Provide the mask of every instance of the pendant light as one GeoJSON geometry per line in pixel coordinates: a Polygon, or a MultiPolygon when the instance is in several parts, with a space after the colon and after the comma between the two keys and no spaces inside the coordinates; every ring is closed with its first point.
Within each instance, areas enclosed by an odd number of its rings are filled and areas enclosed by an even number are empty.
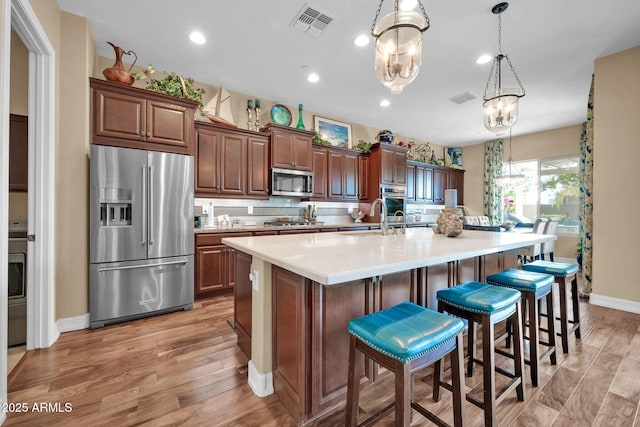
{"type": "Polygon", "coordinates": [[[498,53],[493,60],[488,80],[485,89],[483,99],[484,125],[488,130],[500,135],[510,128],[517,122],[518,116],[518,107],[519,99],[525,95],[525,91],[513,66],[507,55],[502,53],[501,33],[502,29],[501,20],[501,14],[508,8],[508,3],[504,2],[495,5],[491,11],[498,16],[498,53]],[[514,77],[518,87],[514,87],[506,88],[502,87],[503,82],[502,65],[503,60],[506,62],[514,77]]]}
{"type": "Polygon", "coordinates": [[[422,47],[422,34],[430,27],[429,19],[420,0],[416,1],[420,7],[421,13],[414,10],[399,10],[399,1],[395,0],[394,11],[378,20],[384,0],[381,0],[378,7],[371,29],[371,33],[375,40],[375,69],[376,77],[380,83],[386,87],[394,94],[401,93],[406,85],[412,82],[418,74],[421,65],[422,47]]]}

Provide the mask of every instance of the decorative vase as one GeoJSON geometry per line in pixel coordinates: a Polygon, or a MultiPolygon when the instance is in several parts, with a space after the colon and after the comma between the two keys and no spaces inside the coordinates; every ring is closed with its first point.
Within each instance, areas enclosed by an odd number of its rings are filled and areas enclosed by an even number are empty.
{"type": "Polygon", "coordinates": [[[130,72],[137,61],[137,55],[132,51],[126,51],[110,42],[106,42],[113,47],[116,56],[116,60],[113,66],[103,70],[103,74],[107,80],[128,85],[132,85],[135,80],[134,75],[130,72]],[[133,55],[135,58],[128,70],[125,70],[122,61],[122,55],[133,55]]]}
{"type": "Polygon", "coordinates": [[[305,126],[303,122],[303,105],[301,104],[298,105],[299,115],[299,119],[296,128],[299,129],[305,130],[305,126]]]}

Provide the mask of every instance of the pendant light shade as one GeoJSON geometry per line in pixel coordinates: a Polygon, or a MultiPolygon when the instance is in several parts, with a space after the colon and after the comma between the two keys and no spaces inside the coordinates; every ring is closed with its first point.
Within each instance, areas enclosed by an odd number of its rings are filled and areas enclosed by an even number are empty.
{"type": "Polygon", "coordinates": [[[496,5],[492,8],[492,12],[498,15],[499,26],[498,27],[498,53],[493,60],[483,97],[484,126],[490,131],[500,135],[513,126],[518,121],[518,115],[519,99],[525,95],[525,91],[514,68],[511,63],[507,55],[502,53],[501,36],[501,13],[507,9],[508,3],[504,2],[496,5]],[[512,83],[517,83],[517,87],[504,88],[502,70],[503,60],[507,63],[515,81],[512,83]]]}
{"type": "Polygon", "coordinates": [[[421,65],[422,53],[422,35],[429,27],[429,19],[422,5],[418,0],[422,13],[411,11],[400,11],[396,0],[393,12],[385,16],[378,21],[378,17],[384,0],[381,0],[372,26],[371,33],[375,40],[375,69],[376,77],[380,83],[389,89],[394,94],[401,93],[406,85],[412,82],[418,74],[421,65]]]}

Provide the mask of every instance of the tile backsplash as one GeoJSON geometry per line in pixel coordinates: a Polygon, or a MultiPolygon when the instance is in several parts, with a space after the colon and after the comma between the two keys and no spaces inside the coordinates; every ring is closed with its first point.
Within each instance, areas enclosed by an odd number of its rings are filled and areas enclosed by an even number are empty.
{"type": "MultiPolygon", "coordinates": [[[[361,209],[358,202],[324,202],[302,201],[295,198],[273,197],[267,200],[229,199],[218,199],[196,198],[194,202],[195,207],[194,214],[202,216],[202,226],[210,226],[217,225],[217,218],[222,215],[227,215],[230,219],[243,226],[260,226],[267,222],[274,221],[281,217],[289,217],[295,220],[304,218],[305,212],[309,205],[315,205],[317,212],[317,220],[329,224],[349,224],[353,223],[351,212],[356,213],[361,209]]],[[[409,204],[407,208],[407,214],[420,213],[422,221],[435,222],[443,206],[429,205],[409,204]]]]}

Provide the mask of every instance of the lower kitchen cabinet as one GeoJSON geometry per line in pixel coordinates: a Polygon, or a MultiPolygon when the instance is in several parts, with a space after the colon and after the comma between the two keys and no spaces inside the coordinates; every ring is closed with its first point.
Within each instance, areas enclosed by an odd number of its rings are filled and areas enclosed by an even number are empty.
{"type": "Polygon", "coordinates": [[[219,234],[197,234],[195,240],[196,244],[195,249],[195,267],[194,298],[199,298],[218,295],[231,292],[235,284],[235,250],[224,245],[221,240],[226,237],[246,237],[251,236],[251,233],[221,233],[219,234]]]}

